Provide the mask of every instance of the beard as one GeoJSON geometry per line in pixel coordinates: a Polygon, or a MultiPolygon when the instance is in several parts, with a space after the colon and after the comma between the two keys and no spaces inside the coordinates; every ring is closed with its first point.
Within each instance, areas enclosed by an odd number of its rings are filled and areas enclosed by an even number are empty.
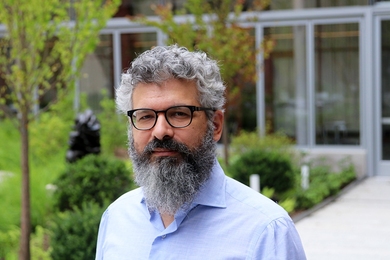
{"type": "Polygon", "coordinates": [[[135,182],[142,187],[148,208],[151,210],[157,210],[162,214],[174,215],[180,207],[189,207],[205,182],[209,179],[215,159],[216,143],[213,139],[213,129],[209,127],[206,134],[198,147],[191,149],[185,145],[172,139],[165,139],[161,140],[155,139],[149,143],[141,153],[137,152],[134,145],[134,140],[129,129],[129,141],[130,139],[129,152],[130,158],[132,159],[135,176],[135,182]],[[160,148],[172,150],[178,152],[179,157],[162,157],[155,159],[152,158],[152,151],[157,148],[160,148]]]}

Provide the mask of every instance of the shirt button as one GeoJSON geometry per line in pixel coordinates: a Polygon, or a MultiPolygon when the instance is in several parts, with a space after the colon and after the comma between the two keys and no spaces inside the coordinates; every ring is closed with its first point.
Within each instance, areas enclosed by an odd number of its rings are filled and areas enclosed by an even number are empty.
{"type": "Polygon", "coordinates": [[[166,235],[162,235],[162,239],[166,238],[166,235]]]}

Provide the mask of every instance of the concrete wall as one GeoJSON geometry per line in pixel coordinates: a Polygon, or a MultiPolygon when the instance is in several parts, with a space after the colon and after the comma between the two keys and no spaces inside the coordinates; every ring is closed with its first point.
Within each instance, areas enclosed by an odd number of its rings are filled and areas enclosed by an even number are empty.
{"type": "Polygon", "coordinates": [[[305,162],[316,161],[321,162],[321,160],[325,160],[327,165],[332,165],[332,169],[336,171],[340,170],[340,164],[345,160],[350,161],[354,166],[357,174],[357,178],[360,179],[367,176],[367,154],[365,149],[359,148],[316,148],[308,149],[296,149],[300,152],[304,153],[305,155],[302,160],[305,162]]]}

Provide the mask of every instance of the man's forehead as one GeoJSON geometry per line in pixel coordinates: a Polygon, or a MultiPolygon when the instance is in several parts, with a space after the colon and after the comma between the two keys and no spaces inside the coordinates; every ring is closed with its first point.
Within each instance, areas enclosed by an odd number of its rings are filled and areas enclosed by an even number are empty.
{"type": "Polygon", "coordinates": [[[138,83],[134,89],[132,95],[132,99],[133,109],[137,108],[142,107],[146,104],[158,105],[163,103],[168,106],[183,105],[199,105],[198,100],[199,95],[198,90],[194,81],[173,79],[158,84],[156,83],[138,83]]]}

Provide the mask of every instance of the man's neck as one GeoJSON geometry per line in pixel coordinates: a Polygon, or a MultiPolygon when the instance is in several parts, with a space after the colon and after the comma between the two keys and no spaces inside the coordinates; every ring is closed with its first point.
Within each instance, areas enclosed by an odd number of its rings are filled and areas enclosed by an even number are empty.
{"type": "Polygon", "coordinates": [[[174,217],[173,215],[165,214],[160,214],[162,220],[165,228],[166,228],[174,221],[174,217]]]}

